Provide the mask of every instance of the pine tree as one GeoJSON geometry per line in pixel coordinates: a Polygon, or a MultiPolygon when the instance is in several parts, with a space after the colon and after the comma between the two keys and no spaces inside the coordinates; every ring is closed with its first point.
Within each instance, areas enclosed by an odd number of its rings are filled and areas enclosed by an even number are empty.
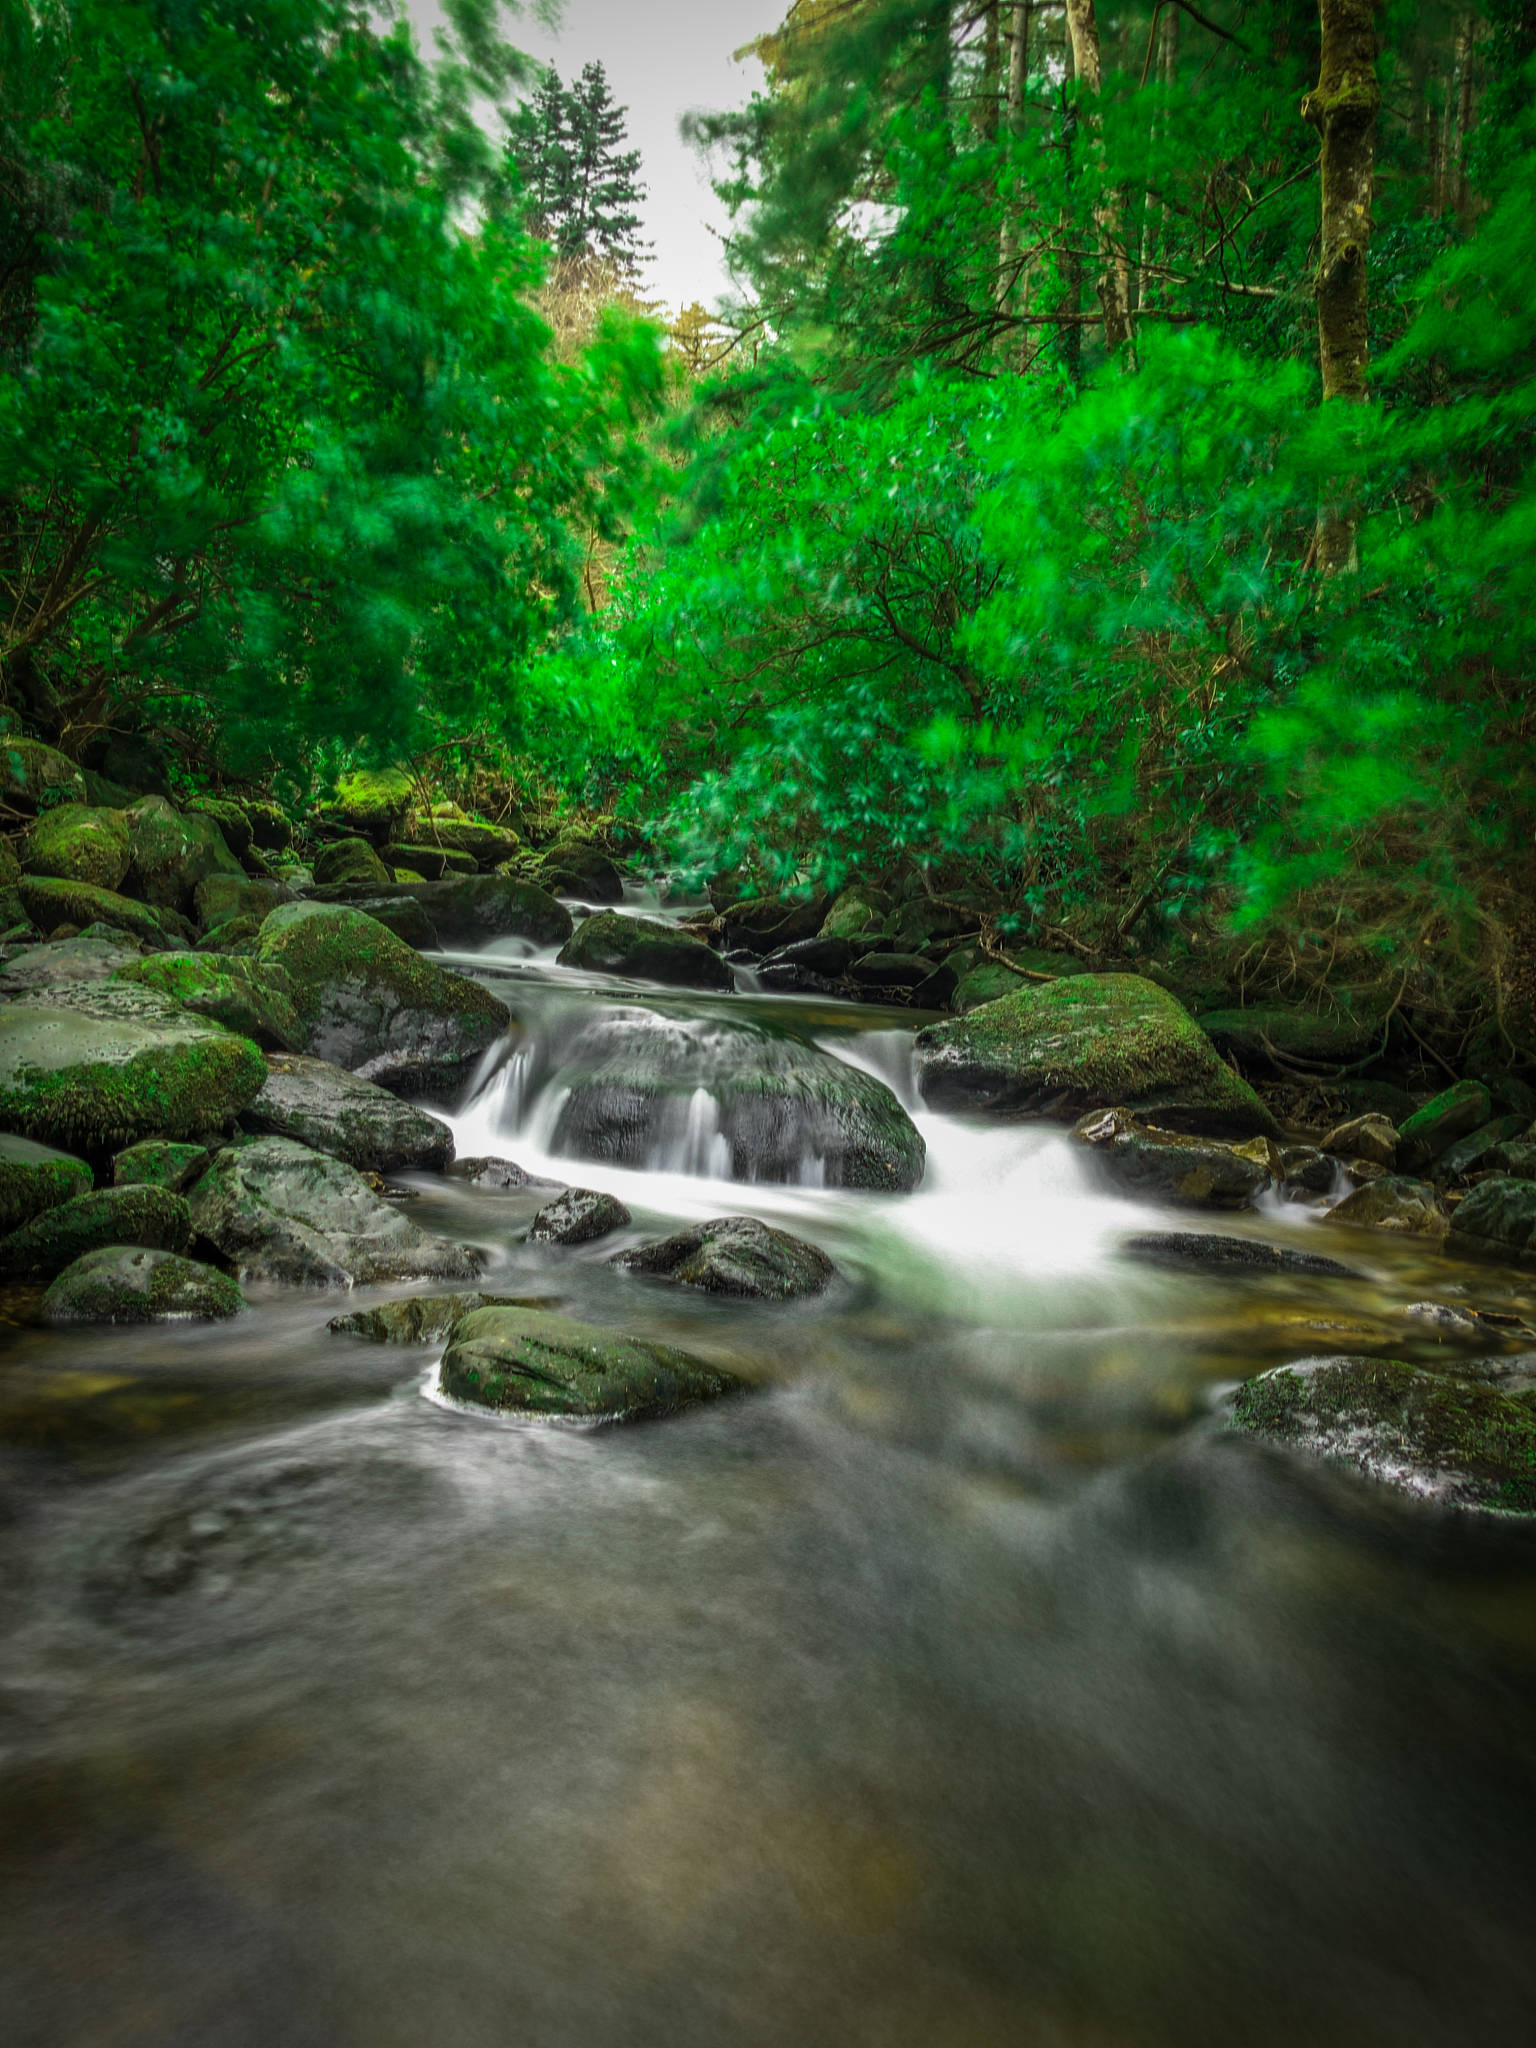
{"type": "Polygon", "coordinates": [[[639,239],[644,188],[639,179],[640,152],[625,149],[626,111],[614,102],[602,63],[589,61],[572,89],[564,88],[553,66],[544,75],[537,95],[519,108],[508,124],[508,155],[517,172],[527,202],[529,226],[567,262],[601,264],[632,281],[649,246],[639,239]]]}
{"type": "Polygon", "coordinates": [[[537,94],[529,101],[521,102],[508,121],[507,155],[516,172],[526,203],[528,228],[541,239],[555,241],[571,213],[573,187],[571,99],[553,65],[542,74],[537,94]]]}

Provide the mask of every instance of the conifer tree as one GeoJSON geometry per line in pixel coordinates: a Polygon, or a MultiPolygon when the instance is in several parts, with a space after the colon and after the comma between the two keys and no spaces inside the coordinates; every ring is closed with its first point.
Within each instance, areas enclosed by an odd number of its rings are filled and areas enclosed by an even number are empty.
{"type": "Polygon", "coordinates": [[[640,181],[640,152],[626,149],[626,111],[614,102],[602,63],[591,61],[571,88],[564,87],[554,67],[545,72],[535,98],[523,104],[509,123],[508,152],[527,200],[529,225],[566,262],[600,264],[631,281],[648,247],[639,237],[644,188],[640,181]]]}

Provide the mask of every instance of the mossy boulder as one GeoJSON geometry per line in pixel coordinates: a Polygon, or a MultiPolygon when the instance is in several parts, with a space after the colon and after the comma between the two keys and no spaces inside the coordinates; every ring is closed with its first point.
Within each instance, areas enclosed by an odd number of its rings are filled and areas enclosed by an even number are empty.
{"type": "Polygon", "coordinates": [[[631,1213],[625,1204],[609,1194],[589,1189],[571,1188],[538,1211],[528,1232],[529,1242],[575,1245],[594,1241],[631,1222],[631,1213]]]}
{"type": "Polygon", "coordinates": [[[1398,1164],[1407,1172],[1417,1172],[1435,1162],[1455,1142],[1490,1122],[1492,1106],[1488,1088],[1477,1080],[1464,1080],[1439,1093],[1403,1121],[1399,1133],[1398,1164]]]}
{"type": "Polygon", "coordinates": [[[190,1194],[194,1229],[229,1261],[240,1281],[269,1280],[291,1285],[332,1287],[415,1279],[473,1279],[483,1262],[478,1252],[420,1230],[401,1209],[380,1198],[354,1168],[285,1137],[254,1137],[224,1148],[190,1194]]]}
{"type": "Polygon", "coordinates": [[[273,882],[219,872],[203,878],[194,892],[195,912],[207,932],[236,918],[253,918],[259,921],[288,896],[282,886],[273,882]]]}
{"type": "Polygon", "coordinates": [[[243,878],[243,871],[211,817],[177,811],[164,797],[147,796],[122,816],[127,820],[132,856],[128,884],[148,904],[189,917],[194,911],[197,887],[209,874],[224,873],[243,878]]]}
{"type": "Polygon", "coordinates": [[[1224,1135],[1277,1135],[1274,1118],[1249,1085],[1224,1064],[1212,1044],[1174,997],[1144,977],[1126,974],[1082,975],[1027,986],[958,1018],[922,1028],[914,1039],[918,1074],[924,1097],[934,1108],[1010,1116],[1036,1115],[1070,1122],[1091,1108],[1121,1107],[1153,1119],[1161,1128],[1224,1135]]]}
{"type": "MultiPolygon", "coordinates": [[[[849,978],[862,989],[906,993],[914,990],[926,983],[934,973],[934,964],[922,955],[882,950],[864,952],[853,961],[848,971],[849,978]]],[[[954,986],[951,980],[945,987],[946,996],[954,986]]]]}
{"type": "Polygon", "coordinates": [[[438,846],[471,856],[477,867],[488,868],[516,854],[520,844],[518,833],[506,826],[490,825],[459,817],[414,813],[407,820],[406,837],[408,843],[420,846],[438,846]]]}
{"type": "Polygon", "coordinates": [[[144,1136],[195,1137],[224,1126],[258,1091],[267,1075],[264,1057],[253,1043],[185,1010],[157,992],[113,981],[76,984],[50,992],[48,1001],[0,1005],[0,1127],[91,1156],[113,1154],[144,1136]]]}
{"type": "Polygon", "coordinates": [[[477,873],[477,862],[473,856],[450,847],[429,844],[389,843],[383,850],[382,861],[397,877],[402,871],[429,880],[436,880],[452,874],[471,875],[477,873]]]}
{"type": "Polygon", "coordinates": [[[93,1183],[92,1169],[81,1159],[23,1137],[0,1132],[0,1233],[9,1233],[47,1211],[91,1190],[93,1183]]]}
{"type": "Polygon", "coordinates": [[[533,1418],[627,1420],[670,1413],[738,1390],[741,1384],[733,1375],[675,1348],[537,1310],[487,1307],[460,1321],[440,1367],[440,1389],[451,1398],[499,1412],[520,1414],[533,1418]]]}
{"type": "Polygon", "coordinates": [[[822,1294],[837,1274],[833,1262],[819,1248],[752,1217],[736,1216],[714,1219],[617,1254],[611,1262],[617,1268],[707,1292],[754,1299],[785,1300],[822,1294]]]}
{"type": "Polygon", "coordinates": [[[80,768],[63,754],[37,741],[9,735],[0,736],[0,793],[10,802],[40,813],[59,804],[84,805],[87,796],[80,768]]]}
{"type": "Polygon", "coordinates": [[[1320,1067],[1355,1060],[1382,1043],[1383,1023],[1379,1010],[1354,1011],[1344,1007],[1330,1012],[1280,1004],[1260,1004],[1243,1008],[1222,1008],[1202,1012],[1197,1021],[1220,1052],[1237,1060],[1244,1067],[1263,1071],[1284,1070],[1287,1060],[1320,1067]]]}
{"type": "Polygon", "coordinates": [[[538,1304],[512,1297],[472,1291],[449,1295],[416,1295],[330,1318],[327,1327],[334,1334],[355,1335],[375,1344],[420,1344],[438,1342],[451,1335],[464,1318],[486,1307],[530,1307],[538,1304]]]}
{"type": "Polygon", "coordinates": [[[1235,1396],[1230,1419],[1235,1429],[1350,1469],[1422,1501],[1454,1507],[1528,1514],[1536,1512],[1536,1404],[1501,1392],[1486,1383],[1428,1372],[1397,1360],[1347,1357],[1306,1359],[1271,1370],[1246,1383],[1235,1396]]]}
{"type": "Polygon", "coordinates": [[[1099,1176],[1125,1195],[1195,1207],[1233,1210],[1249,1207],[1262,1194],[1279,1185],[1286,1175],[1279,1148],[1266,1136],[1233,1143],[1165,1130],[1119,1109],[1092,1110],[1074,1125],[1071,1136],[1088,1155],[1099,1176]]]}
{"type": "Polygon", "coordinates": [[[32,874],[91,883],[116,892],[128,872],[130,861],[129,831],[124,812],[65,803],[41,814],[25,841],[25,867],[32,874]]]}
{"type": "Polygon", "coordinates": [[[1439,1184],[1451,1183],[1496,1164],[1495,1156],[1503,1144],[1523,1136],[1529,1120],[1522,1115],[1512,1114],[1493,1118],[1469,1134],[1455,1140],[1440,1153],[1432,1168],[1433,1177],[1439,1184]]]}
{"type": "Polygon", "coordinates": [[[204,1016],[249,1039],[267,1051],[295,1051],[304,1033],[294,1006],[294,988],[284,970],[246,957],[197,952],[156,954],[120,969],[117,979],[156,990],[193,1013],[204,1016]]]}
{"type": "Polygon", "coordinates": [[[414,802],[415,785],[403,771],[392,769],[380,771],[358,770],[339,779],[335,800],[321,807],[324,815],[378,843],[397,838],[414,802]]]}
{"type": "Polygon", "coordinates": [[[600,849],[584,842],[564,841],[556,844],[544,853],[539,864],[539,880],[547,889],[593,902],[615,904],[623,901],[623,877],[613,861],[600,849]]]}
{"type": "Polygon", "coordinates": [[[722,915],[725,940],[729,948],[745,947],[761,955],[820,935],[831,906],[831,897],[822,889],[803,895],[765,895],[742,900],[730,906],[722,915]]]}
{"type": "Polygon", "coordinates": [[[1449,1226],[1449,1213],[1438,1191],[1428,1184],[1405,1176],[1387,1175],[1358,1188],[1330,1211],[1328,1221],[1355,1227],[1389,1231],[1399,1234],[1436,1238],[1444,1236],[1449,1226]]]}
{"type": "Polygon", "coordinates": [[[1478,1182],[1453,1211],[1447,1245],[1448,1251],[1480,1254],[1525,1267],[1536,1267],[1536,1180],[1511,1176],[1497,1176],[1478,1182]]]}
{"type": "Polygon", "coordinates": [[[265,965],[281,967],[291,976],[306,1052],[399,1091],[435,1091],[457,1087],[507,1028],[511,1017],[506,1005],[479,984],[428,962],[376,920],[347,906],[311,903],[283,905],[268,918],[261,931],[257,958],[265,965]]]}
{"type": "Polygon", "coordinates": [[[559,945],[570,938],[574,926],[569,912],[542,886],[513,877],[492,874],[469,877],[454,877],[409,886],[401,893],[427,916],[439,947],[472,950],[501,939],[518,938],[536,945],[559,945]]]}
{"type": "Polygon", "coordinates": [[[42,1312],[46,1322],[143,1323],[224,1320],[238,1313],[245,1303],[238,1285],[222,1272],[167,1251],[115,1245],[86,1253],[67,1267],[53,1282],[43,1297],[42,1312]]]}
{"type": "Polygon", "coordinates": [[[351,837],[322,847],[316,855],[312,869],[316,885],[329,886],[344,885],[374,888],[389,885],[392,880],[391,872],[368,841],[360,837],[351,837]]]}
{"type": "Polygon", "coordinates": [[[147,944],[166,948],[191,941],[192,927],[174,911],[157,908],[83,881],[27,875],[18,883],[18,891],[30,921],[45,933],[67,925],[79,929],[98,923],[127,933],[147,944]]]}
{"type": "Polygon", "coordinates": [[[10,841],[0,836],[0,889],[10,889],[20,880],[22,868],[10,841]]]}
{"type": "Polygon", "coordinates": [[[0,1240],[0,1277],[18,1282],[52,1278],[84,1253],[106,1246],[141,1246],[181,1253],[191,1244],[192,1228],[187,1200],[163,1188],[145,1185],[100,1188],[76,1196],[45,1211],[0,1240]]]}
{"type": "Polygon", "coordinates": [[[797,1182],[895,1192],[909,1191],[922,1179],[925,1143],[892,1091],[874,1076],[846,1065],[829,1054],[747,1022],[713,1022],[704,1030],[685,1030],[652,1010],[604,1007],[561,1046],[562,1081],[569,1087],[552,1135],[552,1148],[563,1155],[744,1181],[797,1182]]]}
{"type": "Polygon", "coordinates": [[[17,950],[0,971],[0,996],[37,1001],[46,990],[76,982],[104,980],[142,958],[141,943],[128,934],[105,927],[91,927],[73,939],[46,942],[17,950]]]}
{"type": "Polygon", "coordinates": [[[193,1143],[159,1139],[145,1139],[119,1153],[113,1161],[113,1183],[117,1186],[146,1185],[163,1188],[173,1193],[183,1193],[206,1171],[212,1159],[206,1147],[193,1143]]]}
{"type": "Polygon", "coordinates": [[[404,1168],[442,1170],[453,1159],[453,1135],[445,1124],[405,1103],[381,1087],[320,1059],[279,1054],[270,1057],[267,1082],[241,1115],[241,1124],[250,1131],[290,1138],[363,1171],[382,1173],[404,1168]]]}
{"type": "Polygon", "coordinates": [[[625,978],[699,989],[735,989],[732,969],[703,942],[658,921],[603,912],[583,920],[558,955],[559,964],[625,978]]]}
{"type": "Polygon", "coordinates": [[[1323,1255],[1274,1246],[1251,1239],[1188,1231],[1142,1233],[1122,1241],[1121,1252],[1139,1262],[1178,1270],[1250,1275],[1291,1274],[1359,1280],[1361,1276],[1348,1266],[1323,1255]]]}
{"type": "Polygon", "coordinates": [[[893,910],[891,899],[882,891],[868,884],[851,884],[836,896],[828,908],[818,930],[821,936],[847,939],[852,942],[872,940],[882,931],[893,910]]]}
{"type": "Polygon", "coordinates": [[[186,806],[187,813],[208,818],[216,825],[228,849],[238,860],[243,861],[250,852],[254,842],[252,822],[244,807],[233,799],[206,795],[191,799],[186,806]]]}
{"type": "Polygon", "coordinates": [[[988,962],[972,968],[959,978],[951,999],[951,1006],[957,1015],[964,1015],[982,1006],[1018,992],[1027,983],[1024,977],[1000,963],[988,962]]]}
{"type": "Polygon", "coordinates": [[[242,807],[251,827],[253,845],[259,849],[268,852],[282,852],[291,845],[294,834],[293,824],[281,807],[265,799],[246,799],[242,807]]]}
{"type": "Polygon", "coordinates": [[[218,955],[254,956],[264,917],[237,916],[209,928],[200,944],[198,950],[218,955]]]}

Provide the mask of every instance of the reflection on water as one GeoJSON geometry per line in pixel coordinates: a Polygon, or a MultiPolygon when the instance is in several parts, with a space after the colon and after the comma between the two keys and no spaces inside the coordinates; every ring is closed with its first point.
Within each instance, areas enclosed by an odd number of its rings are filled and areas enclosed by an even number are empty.
{"type": "MultiPolygon", "coordinates": [[[[0,1932],[9,2043],[650,2048],[1210,2044],[1465,2043],[1522,2035],[1533,1990],[1536,1555],[1521,1529],[1437,1522],[1212,1430],[1213,1391],[1272,1359],[1332,1348],[1445,1359],[1457,1341],[1403,1312],[1425,1296],[1532,1313],[1526,1283],[1383,1238],[1327,1233],[1358,1280],[1184,1277],[1122,1260],[1118,1239],[1167,1217],[1099,1194],[1058,1132],[922,1116],[928,1175],[910,1198],[721,1180],[705,1087],[655,1171],[573,1163],[551,1151],[564,1053],[593,1011],[618,999],[692,1028],[739,1018],[822,1045],[912,1098],[897,1020],[827,1005],[585,989],[533,962],[514,977],[522,1031],[455,1124],[459,1147],[620,1194],[636,1217],[624,1235],[574,1252],[520,1241],[543,1196],[420,1180],[412,1216],[487,1246],[491,1284],[714,1355],[757,1382],[756,1395],[655,1426],[584,1433],[488,1426],[419,1398],[433,1355],[328,1335],[335,1298],[270,1294],[230,1329],[54,1334],[18,1323],[0,1364],[0,1932]],[[817,1240],[842,1272],[825,1301],[764,1309],[687,1296],[607,1267],[613,1248],[689,1219],[747,1210],[817,1240]]],[[[1321,1225],[1294,1211],[1219,1226],[1315,1247],[1321,1225]]]]}

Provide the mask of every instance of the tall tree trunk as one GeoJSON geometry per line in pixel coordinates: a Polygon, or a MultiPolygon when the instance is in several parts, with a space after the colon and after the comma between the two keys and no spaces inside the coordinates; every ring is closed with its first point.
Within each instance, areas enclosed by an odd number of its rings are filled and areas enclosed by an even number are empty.
{"type": "MultiPolygon", "coordinates": [[[[1016,136],[1021,126],[1031,10],[1030,0],[1019,0],[1008,9],[1008,30],[1003,81],[1004,98],[1002,128],[1009,136],[1016,136]]],[[[1014,296],[1018,281],[1015,273],[1018,262],[1019,238],[1017,214],[1011,194],[1003,194],[1000,209],[998,306],[1004,309],[1014,296]]]]}
{"type": "Polygon", "coordinates": [[[1474,94],[1474,21],[1471,13],[1462,13],[1457,22],[1451,115],[1451,134],[1447,165],[1447,199],[1463,226],[1468,225],[1469,187],[1465,167],[1466,142],[1472,126],[1474,94]]]}
{"type": "MultiPolygon", "coordinates": [[[[1321,134],[1321,253],[1316,279],[1323,400],[1364,401],[1368,360],[1368,256],[1371,228],[1376,122],[1378,107],[1376,0],[1320,0],[1321,56],[1319,86],[1302,101],[1302,114],[1321,134]]],[[[1325,509],[1318,526],[1318,567],[1327,575],[1356,564],[1355,517],[1350,508],[1336,506],[1325,509]]]]}
{"type": "MultiPolygon", "coordinates": [[[[1113,354],[1130,339],[1131,327],[1129,262],[1124,244],[1119,198],[1106,184],[1093,210],[1103,249],[1104,266],[1098,284],[1106,347],[1113,354]]],[[[1094,0],[1065,0],[1067,24],[1071,43],[1075,75],[1087,92],[1098,98],[1102,91],[1102,60],[1094,0]]]]}

